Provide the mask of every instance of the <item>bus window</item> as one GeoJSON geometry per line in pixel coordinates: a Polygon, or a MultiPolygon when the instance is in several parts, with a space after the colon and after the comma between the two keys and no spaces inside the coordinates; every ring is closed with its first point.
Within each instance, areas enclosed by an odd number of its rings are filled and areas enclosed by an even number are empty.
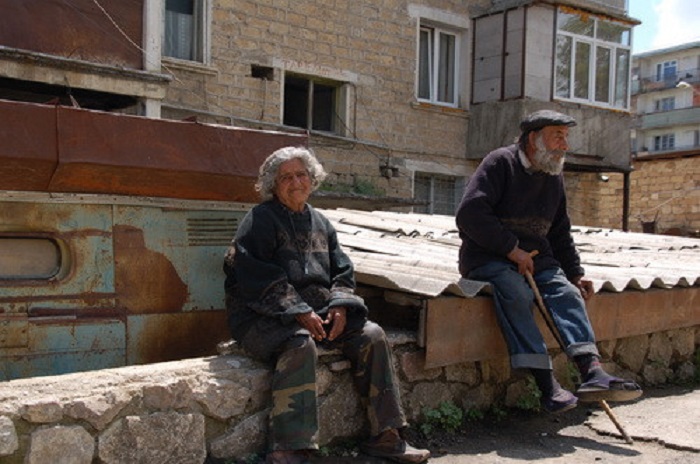
{"type": "Polygon", "coordinates": [[[47,280],[57,275],[61,267],[61,251],[57,243],[53,240],[40,237],[0,237],[0,281],[7,280],[47,280]]]}

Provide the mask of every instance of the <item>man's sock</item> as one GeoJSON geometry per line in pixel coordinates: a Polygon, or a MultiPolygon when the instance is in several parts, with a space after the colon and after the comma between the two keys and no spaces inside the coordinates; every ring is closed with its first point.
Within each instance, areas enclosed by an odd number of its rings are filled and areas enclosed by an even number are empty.
{"type": "Polygon", "coordinates": [[[611,377],[603,370],[599,356],[591,354],[587,354],[574,357],[574,360],[582,377],[582,382],[587,382],[597,377],[602,378],[611,377]]]}
{"type": "Polygon", "coordinates": [[[554,384],[554,380],[552,370],[548,369],[539,369],[531,368],[530,371],[534,378],[536,383],[542,394],[542,398],[550,398],[553,396],[555,387],[554,384]]]}

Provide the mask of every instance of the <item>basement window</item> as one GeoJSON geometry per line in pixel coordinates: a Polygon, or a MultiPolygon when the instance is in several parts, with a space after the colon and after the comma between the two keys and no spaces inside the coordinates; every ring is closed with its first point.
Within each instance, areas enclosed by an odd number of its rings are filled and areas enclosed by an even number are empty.
{"type": "Polygon", "coordinates": [[[429,214],[454,215],[460,193],[461,184],[457,177],[427,173],[420,173],[416,172],[414,179],[414,199],[419,200],[427,201],[428,204],[414,207],[414,212],[418,213],[429,214]]]}
{"type": "Polygon", "coordinates": [[[54,240],[38,237],[0,237],[0,281],[7,280],[47,280],[53,278],[59,273],[61,266],[61,251],[58,245],[54,240]]]}

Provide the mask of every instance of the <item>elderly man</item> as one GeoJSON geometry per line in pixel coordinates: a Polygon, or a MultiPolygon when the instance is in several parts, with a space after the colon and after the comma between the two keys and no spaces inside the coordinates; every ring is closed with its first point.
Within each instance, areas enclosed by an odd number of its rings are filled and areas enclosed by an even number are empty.
{"type": "Polygon", "coordinates": [[[529,369],[542,393],[541,404],[546,411],[556,413],[574,408],[578,401],[626,401],[639,397],[642,392],[636,383],[611,376],[602,369],[593,331],[585,309],[585,301],[593,295],[592,283],[586,279],[571,234],[562,173],[568,144],[568,130],[577,124],[572,117],[550,110],[542,110],[528,115],[520,124],[521,134],[517,144],[497,149],[487,155],[468,182],[456,216],[456,221],[462,241],[459,257],[460,274],[466,278],[490,282],[492,286],[497,317],[508,348],[512,367],[529,369]],[[552,374],[552,363],[532,310],[534,294],[525,277],[528,272],[532,274],[569,357],[573,359],[582,376],[582,382],[575,395],[561,387],[552,374]]]}

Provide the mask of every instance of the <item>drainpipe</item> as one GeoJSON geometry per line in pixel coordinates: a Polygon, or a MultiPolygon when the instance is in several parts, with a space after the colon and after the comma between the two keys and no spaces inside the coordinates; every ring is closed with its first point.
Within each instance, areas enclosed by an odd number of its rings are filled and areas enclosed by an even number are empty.
{"type": "Polygon", "coordinates": [[[628,233],[629,229],[629,221],[630,199],[630,172],[626,170],[623,174],[623,200],[622,223],[622,230],[628,233]]]}

